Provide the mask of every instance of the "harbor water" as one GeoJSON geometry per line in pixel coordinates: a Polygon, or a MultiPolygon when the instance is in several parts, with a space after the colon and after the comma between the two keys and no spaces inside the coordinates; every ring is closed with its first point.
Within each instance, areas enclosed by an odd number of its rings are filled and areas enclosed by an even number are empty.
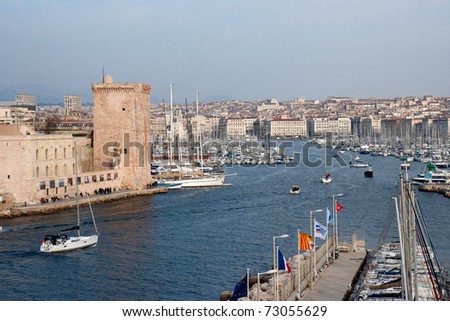
{"type": "MultiPolygon", "coordinates": [[[[53,215],[31,216],[0,220],[0,265],[2,300],[171,300],[218,300],[222,291],[231,290],[248,267],[251,274],[270,270],[272,262],[272,237],[289,233],[289,238],[276,240],[284,255],[289,258],[297,253],[297,229],[309,233],[309,210],[324,209],[315,218],[325,224],[325,207],[332,208],[332,194],[344,193],[337,199],[344,208],[339,214],[338,224],[340,241],[350,240],[353,231],[358,238],[365,239],[367,248],[374,248],[382,241],[395,241],[396,230],[395,207],[393,197],[397,195],[401,161],[397,158],[366,155],[360,155],[362,159],[373,164],[374,176],[370,178],[364,176],[365,169],[351,168],[334,162],[328,169],[333,178],[333,184],[322,184],[319,179],[325,172],[324,166],[314,167],[306,165],[301,154],[299,161],[287,164],[227,167],[227,172],[238,174],[225,178],[232,186],[215,188],[171,190],[167,193],[111,202],[93,206],[100,235],[99,244],[93,248],[62,254],[43,254],[39,252],[40,240],[47,234],[53,234],[77,222],[74,208],[53,215]],[[303,192],[299,195],[289,195],[291,185],[299,185],[303,192]]],[[[450,199],[435,193],[416,192],[436,251],[445,267],[450,266],[449,221],[450,199]]],[[[87,207],[81,209],[86,221],[81,230],[93,230],[87,207]]],[[[323,150],[310,148],[309,159],[323,159],[323,150]]],[[[424,164],[416,162],[411,164],[410,177],[423,170],[424,164]]],[[[303,142],[296,142],[289,153],[300,152],[303,142]]],[[[349,151],[340,155],[348,162],[353,155],[349,151]]]]}

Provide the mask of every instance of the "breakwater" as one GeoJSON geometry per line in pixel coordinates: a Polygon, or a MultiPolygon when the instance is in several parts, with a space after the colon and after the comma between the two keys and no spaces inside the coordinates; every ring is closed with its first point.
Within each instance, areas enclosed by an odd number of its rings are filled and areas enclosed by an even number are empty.
{"type": "Polygon", "coordinates": [[[430,192],[434,192],[442,194],[447,197],[450,198],[450,184],[422,184],[419,186],[419,190],[422,191],[430,192]]]}
{"type": "MultiPolygon", "coordinates": [[[[77,201],[74,197],[70,199],[65,199],[54,202],[48,203],[25,206],[13,207],[0,213],[0,218],[10,218],[22,216],[46,214],[50,214],[71,208],[76,207],[77,201]]],[[[86,206],[90,203],[93,204],[104,203],[124,199],[134,198],[134,197],[164,193],[169,190],[166,188],[150,188],[152,189],[134,190],[127,190],[114,192],[110,194],[94,195],[89,197],[89,199],[85,196],[78,199],[78,204],[81,206],[86,206]]]]}

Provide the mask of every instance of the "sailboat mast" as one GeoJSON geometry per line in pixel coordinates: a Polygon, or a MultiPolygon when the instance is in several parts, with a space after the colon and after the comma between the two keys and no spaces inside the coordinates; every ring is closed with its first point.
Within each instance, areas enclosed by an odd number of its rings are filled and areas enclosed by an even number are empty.
{"type": "Polygon", "coordinates": [[[203,174],[203,153],[201,136],[199,118],[199,91],[197,88],[196,93],[196,109],[197,127],[197,140],[199,144],[199,150],[200,154],[199,157],[201,169],[201,170],[203,174]]]}
{"type": "Polygon", "coordinates": [[[77,216],[77,220],[78,229],[77,231],[79,237],[80,235],[80,218],[79,207],[79,203],[78,196],[79,198],[78,191],[78,163],[77,156],[76,143],[74,139],[74,148],[75,166],[75,172],[76,178],[75,182],[76,188],[76,202],[77,216]]]}
{"type": "Polygon", "coordinates": [[[174,85],[170,84],[170,122],[169,141],[169,172],[171,175],[172,167],[172,161],[173,157],[172,152],[172,147],[173,127],[173,86],[174,85]]]}

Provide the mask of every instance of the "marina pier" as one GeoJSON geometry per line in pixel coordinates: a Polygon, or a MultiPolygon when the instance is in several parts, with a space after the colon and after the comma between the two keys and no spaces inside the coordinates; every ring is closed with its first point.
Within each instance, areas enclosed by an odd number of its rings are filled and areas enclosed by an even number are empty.
{"type": "MultiPolygon", "coordinates": [[[[292,272],[281,271],[276,274],[271,272],[271,277],[266,279],[259,284],[255,278],[250,277],[250,289],[248,298],[240,299],[253,301],[257,300],[268,301],[272,301],[275,299],[279,301],[335,301],[348,300],[353,286],[358,279],[360,273],[364,267],[367,254],[364,241],[356,239],[354,234],[351,243],[339,243],[336,257],[333,256],[334,248],[334,243],[330,240],[327,252],[327,248],[324,243],[315,253],[316,259],[314,270],[309,251],[293,257],[288,260],[292,272]]],[[[226,291],[221,294],[221,300],[226,300],[230,298],[233,293],[226,291]]]]}

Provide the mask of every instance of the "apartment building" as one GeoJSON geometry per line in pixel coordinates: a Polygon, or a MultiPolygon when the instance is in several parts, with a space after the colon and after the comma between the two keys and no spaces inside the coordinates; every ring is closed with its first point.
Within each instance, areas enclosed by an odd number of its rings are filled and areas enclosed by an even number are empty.
{"type": "Polygon", "coordinates": [[[307,137],[307,121],[304,119],[294,118],[292,119],[272,119],[270,122],[270,137],[307,137]]]}
{"type": "Polygon", "coordinates": [[[251,136],[255,135],[254,123],[256,122],[257,118],[250,117],[246,118],[231,118],[227,119],[227,127],[226,131],[227,133],[227,137],[231,139],[236,139],[243,138],[246,136],[251,136]]]}

